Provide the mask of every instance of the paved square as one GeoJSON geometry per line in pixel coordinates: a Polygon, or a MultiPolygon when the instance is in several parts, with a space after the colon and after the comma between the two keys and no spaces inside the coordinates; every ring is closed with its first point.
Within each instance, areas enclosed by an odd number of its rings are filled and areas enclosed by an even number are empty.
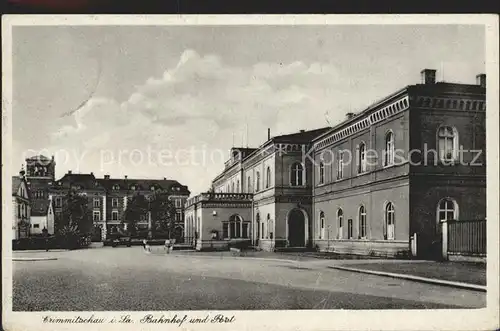
{"type": "Polygon", "coordinates": [[[326,267],[336,261],[312,260],[299,261],[207,256],[191,256],[184,254],[145,254],[141,247],[105,248],[60,252],[14,253],[18,257],[52,257],[58,260],[38,261],[13,261],[13,311],[51,311],[190,310],[291,309],[402,309],[473,308],[486,307],[486,293],[426,284],[330,269],[326,267]]]}

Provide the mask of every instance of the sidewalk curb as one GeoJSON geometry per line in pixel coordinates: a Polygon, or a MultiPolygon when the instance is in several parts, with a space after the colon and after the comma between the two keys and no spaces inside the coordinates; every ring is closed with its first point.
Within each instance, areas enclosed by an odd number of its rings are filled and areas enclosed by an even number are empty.
{"type": "MultiPolygon", "coordinates": [[[[11,252],[18,254],[35,253],[46,253],[48,252],[44,249],[42,250],[14,250],[11,252]]],[[[49,252],[64,252],[69,251],[71,250],[65,249],[49,249],[48,253],[49,252]]]]}
{"type": "Polygon", "coordinates": [[[24,258],[14,257],[13,256],[12,261],[44,261],[59,260],[56,258],[24,258]]]}
{"type": "Polygon", "coordinates": [[[361,273],[370,274],[389,277],[410,280],[412,281],[426,283],[459,288],[472,290],[486,292],[488,288],[485,286],[467,283],[458,282],[442,280],[430,278],[408,275],[393,273],[352,268],[339,266],[328,266],[327,268],[361,273]]]}
{"type": "Polygon", "coordinates": [[[299,263],[300,261],[288,259],[263,258],[256,257],[252,257],[230,256],[216,256],[212,255],[190,254],[174,254],[170,253],[172,254],[167,254],[176,257],[183,257],[188,256],[205,258],[216,259],[225,259],[246,260],[259,260],[266,261],[285,262],[299,263]]]}

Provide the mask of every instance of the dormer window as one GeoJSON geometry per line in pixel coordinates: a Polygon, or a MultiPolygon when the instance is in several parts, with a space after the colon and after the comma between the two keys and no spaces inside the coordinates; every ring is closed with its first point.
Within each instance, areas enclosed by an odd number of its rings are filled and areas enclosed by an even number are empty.
{"type": "Polygon", "coordinates": [[[116,184],[114,185],[113,186],[113,190],[119,190],[120,188],[120,186],[116,184]]]}
{"type": "Polygon", "coordinates": [[[133,191],[137,190],[136,189],[136,186],[134,185],[133,185],[129,188],[133,191]]]}
{"type": "Polygon", "coordinates": [[[151,186],[150,190],[153,191],[155,191],[155,186],[151,186]]]}

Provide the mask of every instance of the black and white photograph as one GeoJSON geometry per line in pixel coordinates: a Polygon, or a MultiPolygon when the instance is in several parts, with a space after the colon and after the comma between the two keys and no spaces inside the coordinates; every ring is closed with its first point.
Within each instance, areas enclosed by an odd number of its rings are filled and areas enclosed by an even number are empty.
{"type": "Polygon", "coordinates": [[[311,330],[411,329],[420,330],[493,330],[498,326],[498,145],[498,17],[486,15],[244,16],[17,16],[2,17],[3,88],[2,131],[3,326],[7,330],[34,329],[129,329],[230,330],[236,329],[311,330]]]}

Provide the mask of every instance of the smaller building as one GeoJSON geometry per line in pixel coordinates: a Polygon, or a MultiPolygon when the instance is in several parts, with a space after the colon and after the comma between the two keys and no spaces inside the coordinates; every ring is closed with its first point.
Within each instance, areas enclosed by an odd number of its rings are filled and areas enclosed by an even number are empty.
{"type": "Polygon", "coordinates": [[[13,239],[27,238],[30,234],[30,229],[31,203],[30,196],[25,177],[25,172],[21,171],[19,176],[12,176],[12,195],[13,217],[12,231],[13,233],[13,239]]]}
{"type": "Polygon", "coordinates": [[[52,201],[49,195],[49,190],[55,181],[55,169],[56,163],[53,155],[51,158],[41,155],[26,158],[26,180],[31,199],[31,234],[41,234],[43,229],[47,229],[48,234],[54,234],[54,217],[53,206],[51,206],[52,201]]]}

